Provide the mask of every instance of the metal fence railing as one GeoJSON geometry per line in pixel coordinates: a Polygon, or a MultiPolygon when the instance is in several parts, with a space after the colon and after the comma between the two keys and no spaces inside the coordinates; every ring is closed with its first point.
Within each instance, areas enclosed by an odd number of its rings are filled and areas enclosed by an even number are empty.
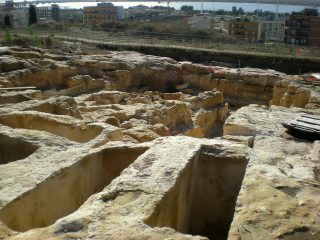
{"type": "MultiPolygon", "coordinates": [[[[239,39],[222,39],[189,34],[178,34],[166,33],[148,32],[107,29],[98,29],[75,27],[67,27],[69,28],[52,29],[38,28],[34,29],[34,34],[41,36],[51,36],[56,38],[80,41],[87,43],[102,44],[121,44],[160,45],[169,46],[188,47],[223,50],[237,51],[278,54],[286,55],[320,57],[320,47],[304,46],[294,46],[282,43],[248,43],[239,39]]],[[[29,33],[27,29],[15,29],[12,33],[19,34],[23,34],[28,35],[29,33]]]]}

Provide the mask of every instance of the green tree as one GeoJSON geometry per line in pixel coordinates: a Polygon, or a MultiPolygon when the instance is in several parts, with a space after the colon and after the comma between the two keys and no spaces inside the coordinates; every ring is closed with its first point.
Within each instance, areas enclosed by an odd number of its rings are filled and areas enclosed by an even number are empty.
{"type": "Polygon", "coordinates": [[[232,15],[237,15],[238,13],[237,7],[235,6],[233,6],[232,9],[232,15]]]}
{"type": "Polygon", "coordinates": [[[255,14],[253,15],[260,16],[264,13],[263,12],[262,10],[257,10],[259,9],[255,10],[253,13],[255,14]]]}
{"type": "Polygon", "coordinates": [[[28,27],[28,32],[33,43],[36,47],[40,47],[40,45],[41,41],[39,36],[38,35],[35,31],[33,27],[31,26],[28,27]]]}
{"type": "Polygon", "coordinates": [[[30,26],[28,28],[28,32],[31,37],[33,37],[34,33],[34,29],[30,26]]]}
{"type": "Polygon", "coordinates": [[[225,15],[226,13],[226,11],[222,9],[220,9],[214,12],[216,13],[214,14],[219,15],[225,15]]]}
{"type": "Polygon", "coordinates": [[[182,7],[181,5],[181,11],[193,11],[194,9],[194,7],[192,6],[187,5],[183,5],[182,7]]]}
{"type": "Polygon", "coordinates": [[[52,40],[53,36],[54,35],[49,35],[51,36],[47,36],[45,39],[45,43],[46,47],[50,48],[53,44],[53,38],[52,40]]]}
{"type": "Polygon", "coordinates": [[[40,37],[36,34],[35,34],[33,39],[33,43],[36,47],[40,47],[41,43],[41,41],[40,37]]]}
{"type": "Polygon", "coordinates": [[[244,15],[244,10],[240,7],[238,10],[238,15],[244,15]]]}
{"type": "Polygon", "coordinates": [[[6,28],[5,31],[4,39],[5,43],[10,44],[12,43],[12,38],[9,28],[6,28]]]}
{"type": "Polygon", "coordinates": [[[29,7],[29,25],[30,25],[34,24],[38,22],[36,10],[36,6],[32,4],[29,7]]]}

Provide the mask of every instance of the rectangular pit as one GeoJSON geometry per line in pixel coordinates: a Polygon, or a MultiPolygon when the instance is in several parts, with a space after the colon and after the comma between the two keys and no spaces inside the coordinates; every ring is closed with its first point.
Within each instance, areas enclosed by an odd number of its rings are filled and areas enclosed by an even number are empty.
{"type": "Polygon", "coordinates": [[[105,187],[114,179],[119,176],[122,171],[144,152],[148,149],[144,147],[132,147],[122,146],[120,147],[108,148],[104,149],[97,153],[90,154],[71,166],[56,173],[19,198],[16,199],[0,209],[0,220],[10,228],[17,231],[26,231],[30,229],[44,227],[54,223],[57,220],[75,211],[93,194],[99,192],[105,187]]]}
{"type": "Polygon", "coordinates": [[[91,124],[83,124],[83,126],[77,125],[69,119],[65,121],[58,119],[53,116],[49,115],[43,115],[34,113],[22,112],[23,113],[4,114],[0,116],[0,124],[6,125],[15,128],[29,129],[34,130],[45,131],[53,134],[59,136],[64,137],[72,141],[83,143],[87,142],[95,138],[102,132],[103,128],[102,126],[91,124]]]}
{"type": "Polygon", "coordinates": [[[13,138],[6,135],[0,134],[0,165],[19,160],[26,158],[35,152],[39,147],[30,143],[17,138],[13,138]]]}
{"type": "Polygon", "coordinates": [[[217,240],[223,239],[227,239],[230,226],[233,218],[237,197],[239,193],[244,176],[248,160],[244,157],[242,158],[229,156],[210,148],[203,147],[199,155],[191,162],[186,167],[177,180],[174,186],[163,198],[152,214],[145,222],[152,227],[170,227],[182,233],[194,235],[199,235],[217,240]]]}

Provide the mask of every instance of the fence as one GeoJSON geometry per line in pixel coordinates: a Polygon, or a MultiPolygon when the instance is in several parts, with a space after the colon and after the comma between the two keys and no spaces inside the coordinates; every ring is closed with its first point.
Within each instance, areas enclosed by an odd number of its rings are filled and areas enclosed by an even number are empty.
{"type": "MultiPolygon", "coordinates": [[[[40,36],[53,36],[60,39],[81,41],[81,42],[97,44],[115,44],[156,45],[199,48],[206,49],[214,49],[218,50],[252,52],[280,55],[286,55],[320,57],[320,47],[303,46],[294,46],[282,43],[247,43],[238,39],[219,39],[204,37],[197,35],[148,32],[122,30],[106,29],[97,29],[74,27],[67,27],[69,28],[51,29],[38,28],[33,31],[40,36]]],[[[28,34],[27,29],[16,29],[13,33],[20,34],[28,34]]]]}

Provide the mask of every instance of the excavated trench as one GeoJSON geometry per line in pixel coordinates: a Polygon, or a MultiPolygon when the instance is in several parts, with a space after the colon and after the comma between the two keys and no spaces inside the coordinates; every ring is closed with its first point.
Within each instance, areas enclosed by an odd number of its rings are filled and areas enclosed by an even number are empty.
{"type": "Polygon", "coordinates": [[[19,160],[26,158],[35,152],[39,147],[28,142],[26,142],[17,138],[12,138],[8,136],[0,134],[0,165],[19,160]]]}
{"type": "Polygon", "coordinates": [[[73,117],[80,119],[82,119],[81,115],[74,109],[70,108],[63,107],[55,104],[48,103],[44,103],[37,106],[26,109],[24,110],[31,111],[35,111],[52,114],[55,115],[65,115],[73,117]]]}
{"type": "Polygon", "coordinates": [[[24,231],[35,228],[44,227],[54,223],[57,220],[75,211],[93,194],[99,192],[105,187],[114,179],[119,176],[122,171],[143,153],[148,149],[141,147],[134,148],[122,147],[103,149],[101,152],[95,153],[87,156],[70,167],[63,169],[53,176],[41,183],[34,189],[6,205],[0,211],[0,221],[4,222],[9,228],[18,231],[24,231]]]}
{"type": "Polygon", "coordinates": [[[9,126],[13,128],[19,128],[35,130],[46,131],[58,136],[64,137],[72,141],[83,143],[87,142],[95,138],[102,132],[103,128],[102,126],[91,124],[83,126],[60,122],[54,119],[50,119],[42,116],[24,113],[20,114],[16,114],[0,115],[0,122],[1,124],[9,126]]]}
{"type": "Polygon", "coordinates": [[[174,186],[163,198],[150,217],[145,221],[149,226],[156,227],[170,227],[180,232],[193,235],[200,235],[214,240],[227,239],[230,227],[234,214],[237,197],[239,193],[248,161],[245,157],[241,158],[237,157],[232,158],[226,157],[222,153],[217,150],[204,147],[198,156],[185,168],[183,172],[177,180],[174,186]]]}

